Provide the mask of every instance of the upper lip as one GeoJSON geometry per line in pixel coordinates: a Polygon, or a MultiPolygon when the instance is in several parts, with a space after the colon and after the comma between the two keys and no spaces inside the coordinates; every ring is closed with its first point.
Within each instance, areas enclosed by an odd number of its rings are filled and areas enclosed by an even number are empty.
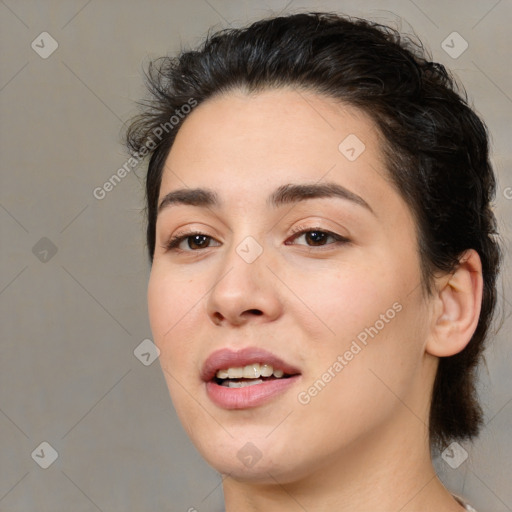
{"type": "Polygon", "coordinates": [[[227,348],[217,350],[211,354],[204,363],[201,372],[201,379],[206,382],[211,381],[215,376],[218,370],[239,367],[243,367],[255,363],[263,363],[270,364],[273,368],[282,370],[285,374],[292,375],[299,374],[300,371],[270,352],[256,347],[246,347],[246,348],[235,350],[227,348]]]}

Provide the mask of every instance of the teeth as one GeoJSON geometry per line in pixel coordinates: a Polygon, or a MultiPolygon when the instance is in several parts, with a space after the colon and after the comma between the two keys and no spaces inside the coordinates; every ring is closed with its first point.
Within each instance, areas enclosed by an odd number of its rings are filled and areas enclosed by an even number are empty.
{"type": "Polygon", "coordinates": [[[233,379],[242,378],[243,376],[244,369],[241,367],[236,367],[234,368],[229,368],[228,371],[228,378],[233,379]]]}
{"type": "Polygon", "coordinates": [[[258,378],[260,375],[260,364],[258,363],[253,363],[255,364],[248,365],[243,368],[243,378],[251,379],[258,378]]]}
{"type": "Polygon", "coordinates": [[[228,380],[224,381],[221,385],[225,387],[234,388],[240,388],[259,384],[263,382],[261,379],[252,379],[254,380],[246,381],[232,381],[228,380]]]}
{"type": "MultiPolygon", "coordinates": [[[[284,374],[283,370],[278,369],[274,370],[272,365],[261,363],[255,363],[242,367],[232,367],[225,369],[218,370],[216,374],[217,378],[222,380],[231,379],[258,379],[261,377],[269,377],[273,375],[276,378],[282,378],[284,374]]],[[[247,385],[246,383],[235,383],[231,382],[230,384],[236,384],[230,387],[244,387],[237,384],[247,385]]]]}
{"type": "Polygon", "coordinates": [[[266,364],[262,364],[261,366],[260,364],[260,370],[261,376],[266,377],[270,377],[273,373],[273,367],[270,365],[266,364]]]}

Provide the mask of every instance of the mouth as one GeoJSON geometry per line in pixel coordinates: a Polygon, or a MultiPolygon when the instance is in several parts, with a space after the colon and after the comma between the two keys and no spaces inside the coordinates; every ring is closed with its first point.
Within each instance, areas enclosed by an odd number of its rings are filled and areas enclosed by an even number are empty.
{"type": "Polygon", "coordinates": [[[283,393],[300,378],[301,372],[297,369],[271,353],[258,348],[247,348],[237,351],[222,349],[211,354],[204,364],[201,374],[201,378],[206,384],[207,395],[217,405],[225,409],[241,409],[259,406],[275,398],[283,393]]]}

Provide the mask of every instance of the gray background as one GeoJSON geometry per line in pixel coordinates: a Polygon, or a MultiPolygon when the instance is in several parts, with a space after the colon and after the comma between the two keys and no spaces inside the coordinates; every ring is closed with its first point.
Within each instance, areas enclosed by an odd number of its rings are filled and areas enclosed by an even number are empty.
{"type": "MultiPolygon", "coordinates": [[[[0,0],[2,60],[0,74],[1,191],[0,196],[1,263],[0,278],[1,337],[0,354],[0,511],[113,511],[220,511],[222,501],[221,480],[201,459],[184,434],[174,412],[158,362],[145,366],[134,355],[134,348],[151,335],[147,318],[146,290],[149,268],[145,252],[141,181],[143,166],[131,173],[100,201],[93,196],[93,189],[100,186],[128,160],[120,142],[121,125],[135,112],[134,101],[144,95],[140,66],[149,59],[199,43],[209,27],[239,26],[266,15],[307,10],[335,10],[401,26],[405,32],[413,28],[438,60],[453,70],[465,85],[476,108],[488,124],[493,137],[493,159],[500,178],[496,206],[506,248],[510,250],[512,207],[511,138],[512,91],[510,58],[512,6],[510,0],[454,1],[265,1],[259,2],[215,0],[151,1],[92,0],[52,1],[0,0]],[[455,30],[470,44],[457,59],[448,55],[440,44],[455,30]],[[59,453],[55,462],[45,470],[37,464],[50,454],[35,450],[45,440],[59,453]],[[58,49],[44,60],[30,45],[34,40],[40,53],[51,49],[45,30],[58,42],[58,49]]],[[[511,376],[510,323],[510,258],[507,254],[500,298],[502,329],[487,353],[487,366],[482,368],[480,386],[488,427],[475,445],[464,445],[470,457],[455,470],[441,459],[435,460],[441,476],[451,490],[465,495],[482,512],[512,510],[511,376]]]]}

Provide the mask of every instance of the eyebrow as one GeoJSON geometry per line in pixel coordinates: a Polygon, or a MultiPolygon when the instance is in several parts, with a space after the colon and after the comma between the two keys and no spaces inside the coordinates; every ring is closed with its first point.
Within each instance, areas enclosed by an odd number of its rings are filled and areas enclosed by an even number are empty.
{"type": "MultiPolygon", "coordinates": [[[[273,207],[276,208],[289,204],[294,204],[298,202],[310,199],[335,197],[347,200],[368,210],[375,215],[374,211],[371,207],[363,198],[339,184],[331,182],[317,184],[285,184],[276,189],[267,199],[267,203],[273,207]]],[[[171,192],[164,196],[158,208],[158,213],[170,206],[178,204],[212,208],[219,208],[221,204],[218,194],[211,189],[195,188],[193,189],[179,189],[171,192]]]]}

